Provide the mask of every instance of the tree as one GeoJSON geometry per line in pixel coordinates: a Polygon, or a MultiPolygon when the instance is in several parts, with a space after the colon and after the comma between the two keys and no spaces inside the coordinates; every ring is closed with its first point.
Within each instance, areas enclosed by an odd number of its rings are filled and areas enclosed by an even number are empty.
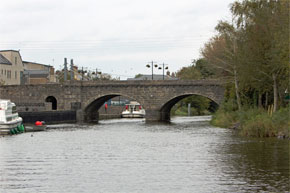
{"type": "Polygon", "coordinates": [[[184,80],[197,80],[202,78],[202,76],[199,70],[196,69],[194,65],[191,65],[187,67],[184,67],[177,72],[176,75],[179,79],[184,80]]]}
{"type": "Polygon", "coordinates": [[[228,23],[229,22],[220,21],[216,28],[218,34],[209,41],[202,50],[202,54],[203,56],[213,68],[215,68],[220,75],[226,77],[226,79],[234,83],[235,87],[235,91],[237,104],[239,111],[241,108],[241,103],[239,87],[239,79],[238,74],[240,65],[238,59],[239,50],[237,46],[237,41],[239,33],[238,32],[233,25],[228,23]]]}
{"type": "Polygon", "coordinates": [[[215,74],[215,72],[214,68],[213,68],[209,65],[207,60],[204,58],[199,58],[201,59],[193,60],[193,64],[198,71],[200,72],[203,79],[213,78],[215,74]]]}
{"type": "MultiPolygon", "coordinates": [[[[209,69],[205,65],[205,60],[200,59],[198,60],[194,60],[191,66],[181,68],[176,74],[177,77],[182,80],[197,80],[208,77],[211,73],[209,69]]],[[[196,95],[192,95],[192,96],[187,97],[178,102],[177,106],[177,110],[183,110],[187,109],[187,105],[189,104],[197,111],[197,115],[202,115],[205,110],[209,109],[211,101],[205,97],[196,95]]]]}
{"type": "Polygon", "coordinates": [[[236,99],[239,109],[241,109],[241,93],[251,93],[251,97],[258,98],[258,103],[260,107],[262,103],[262,95],[266,96],[266,104],[268,100],[268,92],[273,94],[274,111],[278,110],[279,100],[282,104],[282,92],[286,90],[289,86],[289,6],[289,2],[281,0],[243,0],[242,2],[238,1],[234,2],[231,6],[231,10],[233,18],[231,23],[224,21],[220,21],[216,27],[218,34],[207,43],[202,50],[202,54],[207,61],[209,65],[215,67],[218,74],[227,80],[234,83],[236,99]],[[257,92],[259,97],[255,97],[257,92]]]}
{"type": "Polygon", "coordinates": [[[231,7],[231,11],[235,19],[238,29],[243,32],[245,43],[243,46],[245,62],[246,68],[251,71],[252,79],[256,80],[252,86],[259,90],[269,90],[268,82],[272,82],[274,109],[275,112],[278,108],[278,93],[279,87],[285,87],[282,89],[286,90],[288,82],[289,66],[289,4],[287,1],[277,0],[251,0],[253,1],[234,2],[231,7]]]}
{"type": "Polygon", "coordinates": [[[139,73],[140,74],[135,75],[135,78],[139,78],[143,75],[139,73]]]}

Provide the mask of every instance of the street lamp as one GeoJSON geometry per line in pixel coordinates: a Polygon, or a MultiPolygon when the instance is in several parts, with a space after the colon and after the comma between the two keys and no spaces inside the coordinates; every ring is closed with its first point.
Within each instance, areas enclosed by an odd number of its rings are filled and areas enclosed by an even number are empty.
{"type": "Polygon", "coordinates": [[[168,70],[168,64],[164,64],[164,63],[160,65],[163,65],[158,67],[159,70],[163,69],[163,81],[164,79],[164,70],[168,70]]]}
{"type": "Polygon", "coordinates": [[[146,65],[147,68],[150,68],[151,67],[152,68],[152,80],[153,80],[153,65],[155,68],[158,67],[158,64],[156,64],[156,62],[153,61],[149,62],[149,64],[146,65]],[[150,63],[152,63],[150,64],[150,63]],[[155,64],[154,64],[155,63],[155,64]]]}

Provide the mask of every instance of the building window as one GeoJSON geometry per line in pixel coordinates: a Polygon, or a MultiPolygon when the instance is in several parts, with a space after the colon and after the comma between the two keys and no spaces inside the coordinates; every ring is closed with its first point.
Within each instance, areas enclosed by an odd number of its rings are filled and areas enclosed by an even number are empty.
{"type": "Polygon", "coordinates": [[[10,79],[11,79],[11,71],[9,70],[7,70],[7,78],[10,79]]]}
{"type": "Polygon", "coordinates": [[[17,71],[15,71],[15,79],[17,79],[17,71]]]}

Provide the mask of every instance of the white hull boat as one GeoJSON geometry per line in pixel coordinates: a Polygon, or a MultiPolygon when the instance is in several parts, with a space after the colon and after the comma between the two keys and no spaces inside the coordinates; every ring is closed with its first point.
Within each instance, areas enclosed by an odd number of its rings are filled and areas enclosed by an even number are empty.
{"type": "Polygon", "coordinates": [[[144,118],[145,116],[145,111],[139,103],[135,102],[132,101],[131,103],[126,105],[126,110],[122,112],[121,116],[123,117],[121,118],[144,118]]]}
{"type": "Polygon", "coordinates": [[[16,110],[16,106],[14,103],[9,100],[0,100],[0,135],[3,134],[15,134],[20,132],[24,132],[24,128],[22,124],[22,118],[18,116],[18,114],[16,110]]]}

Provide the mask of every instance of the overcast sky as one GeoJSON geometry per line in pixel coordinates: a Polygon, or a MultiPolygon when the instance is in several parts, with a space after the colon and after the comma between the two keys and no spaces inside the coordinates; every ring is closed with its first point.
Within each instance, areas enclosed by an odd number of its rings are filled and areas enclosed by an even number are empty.
{"type": "MultiPolygon", "coordinates": [[[[73,58],[76,65],[91,70],[99,69],[103,72],[126,79],[139,73],[146,74],[151,74],[151,70],[146,68],[146,64],[153,60],[159,64],[163,63],[168,64],[170,72],[175,72],[185,66],[190,66],[192,59],[200,58],[200,50],[203,46],[215,33],[214,28],[219,20],[230,20],[229,4],[234,0],[106,0],[1,0],[0,13],[0,50],[9,49],[19,50],[23,60],[53,65],[58,70],[63,64],[63,57],[73,58]]],[[[162,74],[162,71],[155,70],[154,74],[162,74]]]]}

